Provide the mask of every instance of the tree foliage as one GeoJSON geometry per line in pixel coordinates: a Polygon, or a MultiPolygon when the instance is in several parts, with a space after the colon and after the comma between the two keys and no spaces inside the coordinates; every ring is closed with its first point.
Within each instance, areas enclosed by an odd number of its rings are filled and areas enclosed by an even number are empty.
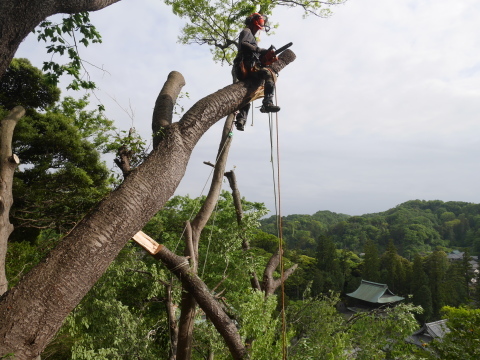
{"type": "MultiPolygon", "coordinates": [[[[108,133],[112,128],[112,123],[104,118],[103,114],[84,109],[88,103],[85,98],[78,101],[68,98],[44,113],[32,112],[19,123],[14,138],[13,146],[23,165],[14,178],[14,190],[15,202],[12,211],[12,220],[18,231],[23,228],[37,229],[50,228],[55,229],[62,233],[77,221],[95,204],[111,190],[112,174],[100,158],[100,152],[108,140],[108,133]]],[[[20,238],[14,234],[14,238],[20,238]]]]}
{"type": "Polygon", "coordinates": [[[271,1],[259,0],[237,0],[233,1],[221,0],[210,1],[204,0],[165,0],[165,4],[171,5],[173,13],[182,18],[188,19],[187,24],[183,28],[179,37],[179,42],[185,44],[191,44],[208,45],[215,61],[226,61],[231,64],[237,51],[237,37],[246,17],[256,11],[266,15],[271,15],[277,7],[298,8],[302,9],[305,15],[313,15],[321,17],[327,17],[331,15],[331,6],[343,3],[347,0],[311,1],[305,0],[293,1],[275,0],[271,1]]]}
{"type": "Polygon", "coordinates": [[[443,317],[447,319],[446,326],[449,330],[442,339],[438,339],[429,344],[427,348],[431,350],[424,355],[430,359],[454,360],[459,359],[472,360],[480,358],[480,347],[478,346],[480,342],[480,309],[469,309],[464,307],[458,308],[446,306],[442,310],[443,317]]]}
{"type": "MultiPolygon", "coordinates": [[[[365,243],[370,240],[376,244],[380,252],[385,251],[391,239],[399,254],[413,261],[414,254],[430,252],[439,248],[444,250],[453,248],[470,249],[472,255],[480,255],[480,205],[466,202],[456,202],[430,201],[412,200],[404,203],[384,212],[359,216],[352,216],[327,212],[319,212],[313,215],[290,215],[283,218],[283,225],[285,232],[284,236],[288,246],[300,250],[305,254],[311,255],[310,249],[315,248],[315,243],[320,235],[331,236],[338,248],[345,248],[360,253],[364,250],[365,243]]],[[[266,232],[274,234],[274,218],[262,219],[262,229],[266,232]]]]}
{"type": "Polygon", "coordinates": [[[106,151],[114,129],[112,121],[105,118],[102,112],[97,110],[87,110],[89,97],[85,96],[78,100],[68,97],[58,102],[60,90],[47,82],[44,74],[25,59],[15,59],[0,82],[0,99],[8,99],[8,102],[2,102],[2,106],[12,106],[19,104],[29,107],[27,115],[18,123],[13,139],[13,151],[19,156],[22,165],[15,174],[13,190],[15,201],[11,212],[12,222],[16,228],[12,236],[12,240],[24,240],[29,237],[33,238],[42,229],[55,229],[58,233],[62,233],[76,222],[112,188],[112,174],[100,157],[101,153],[106,151]],[[32,232],[30,237],[26,232],[32,232]]]}
{"type": "Polygon", "coordinates": [[[43,71],[47,71],[48,78],[52,84],[57,84],[62,75],[67,74],[73,78],[67,89],[79,90],[80,88],[87,89],[95,89],[95,83],[90,78],[89,74],[84,65],[85,60],[81,58],[79,51],[79,43],[86,47],[95,43],[101,43],[101,36],[97,31],[95,27],[90,21],[88,12],[78,12],[80,13],[71,14],[62,18],[60,24],[49,20],[42,21],[36,31],[38,35],[38,41],[42,40],[47,43],[47,53],[57,54],[62,56],[65,55],[70,59],[68,63],[62,65],[52,60],[43,63],[43,71]]]}
{"type": "Polygon", "coordinates": [[[10,65],[4,74],[0,79],[0,106],[7,110],[10,110],[19,105],[27,109],[31,108],[43,110],[51,106],[59,100],[60,94],[60,89],[58,88],[49,81],[48,77],[35,67],[31,65],[30,60],[21,58],[19,59],[13,59],[10,65]]]}

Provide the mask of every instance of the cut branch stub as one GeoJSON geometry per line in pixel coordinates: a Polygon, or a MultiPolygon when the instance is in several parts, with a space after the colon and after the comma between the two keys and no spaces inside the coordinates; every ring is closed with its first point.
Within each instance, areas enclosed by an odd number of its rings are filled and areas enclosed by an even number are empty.
{"type": "Polygon", "coordinates": [[[15,154],[14,154],[8,158],[8,161],[13,164],[18,165],[20,164],[20,160],[18,156],[15,154]]]}
{"type": "Polygon", "coordinates": [[[176,71],[171,71],[164,85],[157,98],[152,117],[153,145],[155,149],[163,135],[162,133],[162,129],[168,126],[172,123],[174,107],[181,90],[185,84],[185,80],[182,74],[176,71]]]}

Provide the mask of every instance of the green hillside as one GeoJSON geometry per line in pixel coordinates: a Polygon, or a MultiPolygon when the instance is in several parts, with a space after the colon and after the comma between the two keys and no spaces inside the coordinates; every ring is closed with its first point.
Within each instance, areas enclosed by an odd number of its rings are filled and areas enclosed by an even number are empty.
{"type": "MultiPolygon", "coordinates": [[[[370,239],[378,246],[380,251],[385,251],[389,241],[392,240],[400,254],[411,259],[415,253],[425,253],[438,249],[468,249],[472,255],[480,255],[480,204],[476,204],[464,202],[445,202],[438,200],[427,201],[423,200],[413,200],[401,204],[384,212],[354,216],[325,211],[320,211],[312,215],[290,215],[283,218],[283,236],[288,248],[293,249],[307,255],[313,256],[316,250],[318,238],[323,235],[332,239],[338,249],[344,249],[359,253],[363,252],[365,242],[370,239]]],[[[263,231],[273,234],[277,234],[275,216],[261,220],[263,231]]]]}

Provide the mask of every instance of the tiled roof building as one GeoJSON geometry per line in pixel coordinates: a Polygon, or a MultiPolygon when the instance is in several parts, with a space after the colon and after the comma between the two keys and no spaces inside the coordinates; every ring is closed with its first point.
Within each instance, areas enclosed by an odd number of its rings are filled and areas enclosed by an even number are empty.
{"type": "Polygon", "coordinates": [[[396,295],[391,292],[386,284],[383,284],[362,280],[360,286],[354,292],[346,294],[348,296],[354,299],[356,299],[369,304],[379,306],[377,305],[389,304],[397,302],[403,300],[404,298],[396,295]]]}
{"type": "Polygon", "coordinates": [[[441,339],[450,331],[446,325],[446,320],[440,320],[435,322],[427,323],[420,329],[407,338],[406,341],[410,343],[414,344],[424,349],[429,343],[435,339],[441,339]]]}

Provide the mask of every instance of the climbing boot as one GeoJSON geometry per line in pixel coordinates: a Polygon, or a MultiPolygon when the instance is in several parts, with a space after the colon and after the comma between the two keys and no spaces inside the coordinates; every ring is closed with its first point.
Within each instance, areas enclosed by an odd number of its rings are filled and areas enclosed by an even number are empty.
{"type": "Polygon", "coordinates": [[[244,128],[246,121],[244,118],[237,118],[235,122],[236,128],[239,131],[244,131],[244,128]]]}
{"type": "Polygon", "coordinates": [[[261,109],[260,107],[260,112],[265,113],[275,113],[279,111],[280,111],[280,107],[273,104],[272,97],[265,97],[262,104],[261,109]]]}

